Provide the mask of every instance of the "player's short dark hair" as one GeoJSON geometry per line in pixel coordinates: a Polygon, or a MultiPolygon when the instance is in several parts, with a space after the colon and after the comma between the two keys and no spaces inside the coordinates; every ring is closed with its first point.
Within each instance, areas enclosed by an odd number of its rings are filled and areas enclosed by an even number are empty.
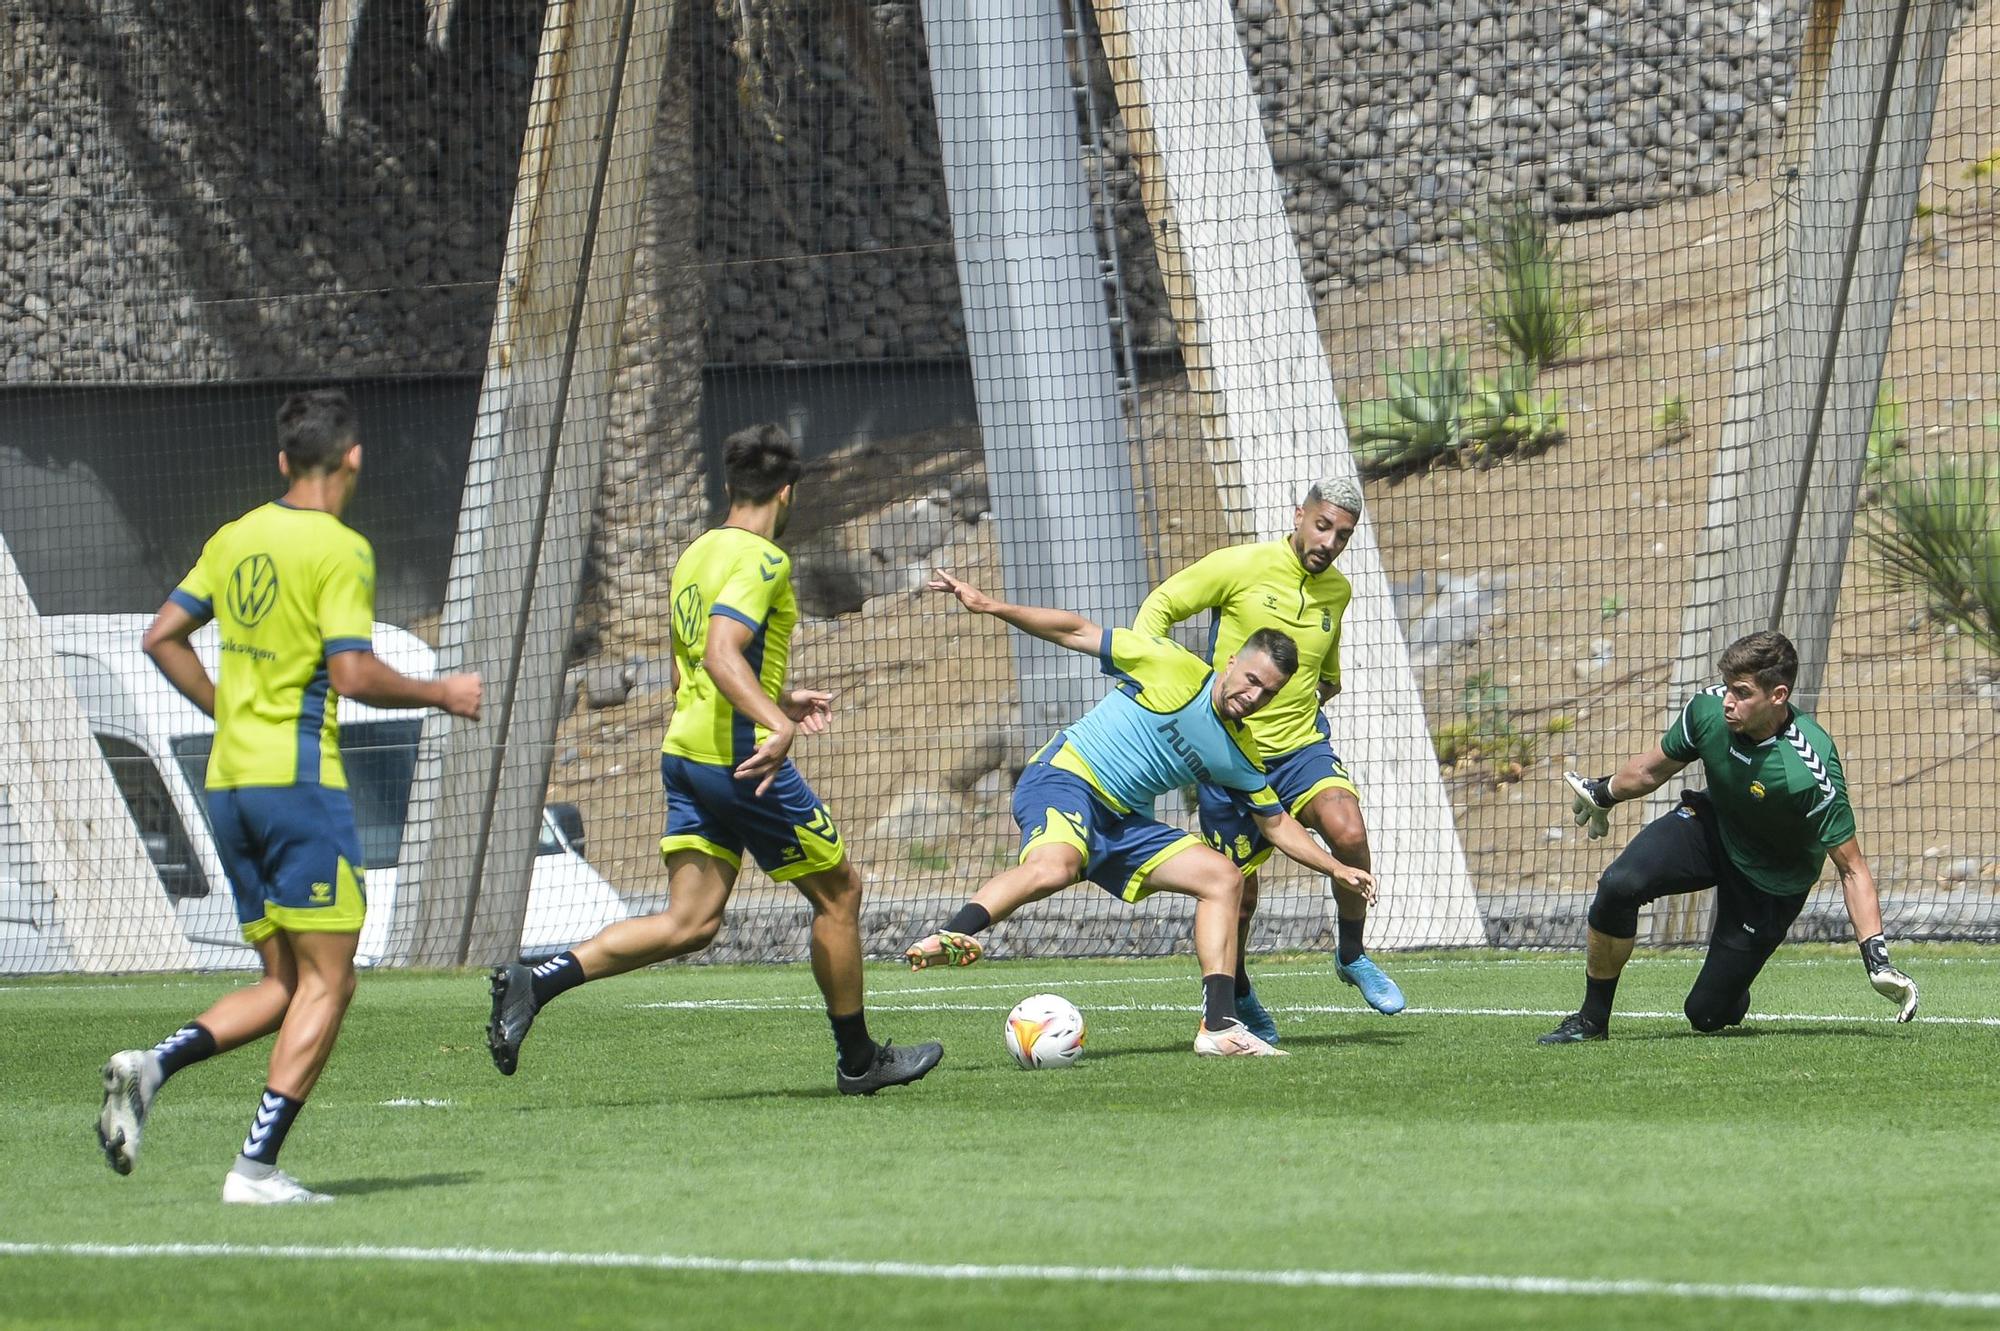
{"type": "Polygon", "coordinates": [[[347,395],[340,389],[318,389],[294,393],[287,397],[277,413],[278,441],[294,475],[330,472],[338,468],[344,455],[358,440],[358,418],[347,395]]]}
{"type": "Polygon", "coordinates": [[[759,504],[767,503],[783,488],[798,481],[803,469],[798,449],[784,429],[776,424],[760,424],[737,431],[725,439],[723,447],[725,486],[732,502],[759,504]]]}
{"type": "Polygon", "coordinates": [[[1243,645],[1242,651],[1259,651],[1266,655],[1288,678],[1296,672],[1299,662],[1298,649],[1293,639],[1281,630],[1266,626],[1252,632],[1243,645]]]}
{"type": "Polygon", "coordinates": [[[1752,677],[1761,690],[1769,692],[1781,684],[1790,687],[1795,686],[1798,670],[1798,656],[1793,643],[1781,633],[1766,630],[1753,633],[1737,639],[1726,648],[1718,659],[1718,670],[1725,681],[1752,677]]]}

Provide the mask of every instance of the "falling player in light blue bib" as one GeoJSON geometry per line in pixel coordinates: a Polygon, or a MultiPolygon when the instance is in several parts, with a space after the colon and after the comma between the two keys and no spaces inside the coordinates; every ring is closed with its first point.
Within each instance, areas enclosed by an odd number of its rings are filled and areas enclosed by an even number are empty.
{"type": "Polygon", "coordinates": [[[1204,1014],[1194,1044],[1203,1055],[1266,1055],[1282,1053],[1248,1031],[1235,1015],[1234,990],[1242,877],[1230,860],[1191,834],[1154,818],[1154,800],[1163,792],[1199,782],[1230,790],[1274,847],[1299,863],[1363,892],[1372,892],[1371,876],[1332,857],[1282,807],[1267,781],[1260,752],[1242,722],[1273,699],[1298,668],[1297,646],[1276,628],[1259,629],[1217,669],[1167,639],[1103,627],[1069,611],[1004,603],[939,570],[928,587],[1045,640],[1092,656],[1119,687],[1045,745],[1022,773],[1012,807],[1022,834],[1020,862],[984,884],[942,929],[918,941],[904,954],[913,968],[975,962],[984,951],[974,934],[1020,907],[1087,878],[1129,903],[1161,890],[1195,898],[1194,946],[1204,977],[1204,1014]]]}

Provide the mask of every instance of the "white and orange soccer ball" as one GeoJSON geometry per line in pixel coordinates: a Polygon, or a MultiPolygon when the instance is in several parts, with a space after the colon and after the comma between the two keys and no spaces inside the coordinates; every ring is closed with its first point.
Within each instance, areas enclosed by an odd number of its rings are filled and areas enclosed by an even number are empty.
{"type": "Polygon", "coordinates": [[[1053,994],[1037,994],[1023,1000],[1007,1015],[1004,1032],[1007,1048],[1022,1068],[1031,1070],[1066,1067],[1074,1064],[1083,1052],[1086,1038],[1086,1023],[1080,1011],[1066,999],[1053,994]]]}

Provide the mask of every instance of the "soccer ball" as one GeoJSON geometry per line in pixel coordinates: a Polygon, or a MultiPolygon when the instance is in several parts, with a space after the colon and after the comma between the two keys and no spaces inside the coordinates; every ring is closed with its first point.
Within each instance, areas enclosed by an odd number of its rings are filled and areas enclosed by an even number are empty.
{"type": "Polygon", "coordinates": [[[1078,1009],[1064,998],[1051,994],[1038,994],[1025,999],[1014,1007],[1006,1019],[1004,1033],[1007,1047],[1020,1066],[1029,1070],[1070,1066],[1082,1055],[1086,1037],[1086,1023],[1078,1009]]]}

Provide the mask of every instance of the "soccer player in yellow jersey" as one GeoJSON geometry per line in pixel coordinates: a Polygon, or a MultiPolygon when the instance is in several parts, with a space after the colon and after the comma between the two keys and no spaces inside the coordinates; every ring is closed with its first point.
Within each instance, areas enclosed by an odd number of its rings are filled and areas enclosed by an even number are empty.
{"type": "Polygon", "coordinates": [[[785,687],[791,634],[798,618],[789,557],[775,542],[785,527],[802,467],[797,450],[781,427],[766,424],[739,431],[724,442],[724,471],[730,506],[724,525],[701,536],[680,556],[671,581],[675,708],[661,751],[668,814],[661,849],[669,877],[670,902],[665,912],[617,923],[536,969],[516,963],[494,970],[488,1042],[496,1067],[505,1075],[516,1071],[520,1046],[541,1007],[572,987],[706,948],[715,935],[747,850],[774,881],[793,884],[812,905],[811,956],[838,1047],[836,1086],[843,1094],[864,1094],[921,1079],[943,1056],[938,1043],[901,1047],[872,1041],[864,1018],[859,876],[828,811],[787,757],[796,733],[823,731],[831,714],[829,693],[785,687]]]}
{"type": "Polygon", "coordinates": [[[1169,639],[1100,626],[1067,610],[1008,604],[938,569],[927,587],[950,594],[972,613],[986,614],[1069,650],[1093,654],[1117,687],[1054,737],[1031,760],[1016,786],[1012,811],[1023,836],[1018,865],[991,878],[938,930],[916,941],[904,954],[912,968],[972,964],[984,954],[976,934],[1019,908],[1087,878],[1128,903],[1165,890],[1195,899],[1193,944],[1203,977],[1204,1004],[1193,1049],[1203,1056],[1267,1056],[1284,1054],[1253,1034],[1235,1013],[1233,989],[1242,876],[1230,860],[1154,816],[1157,796],[1194,782],[1212,783],[1241,804],[1246,817],[1284,854],[1365,894],[1373,889],[1369,875],[1330,857],[1280,805],[1247,722],[1279,693],[1299,667],[1297,648],[1281,629],[1261,628],[1214,668],[1169,639]]]}
{"type": "MultiPolygon", "coordinates": [[[[1323,836],[1342,863],[1369,871],[1372,861],[1356,786],[1334,748],[1322,708],[1340,689],[1339,644],[1342,620],[1352,596],[1351,583],[1334,565],[1351,537],[1363,508],[1360,488],[1350,479],[1329,479],[1313,484],[1295,510],[1293,535],[1279,540],[1238,545],[1219,550],[1169,578],[1144,600],[1133,625],[1140,634],[1166,635],[1172,625],[1205,610],[1214,611],[1209,655],[1219,669],[1258,628],[1275,627],[1294,639],[1299,649],[1299,669],[1271,703],[1246,723],[1266,757],[1271,783],[1288,813],[1323,836]]],[[[1204,839],[1235,861],[1244,874],[1235,981],[1238,1016],[1261,1038],[1274,1044],[1279,1038],[1275,1022],[1254,993],[1243,958],[1258,898],[1257,869],[1273,850],[1258,828],[1226,791],[1205,782],[1199,786],[1199,815],[1204,839]]],[[[1380,1013],[1395,1014],[1406,1006],[1401,990],[1362,949],[1368,898],[1335,880],[1333,886],[1338,932],[1337,974],[1380,1013]]]]}
{"type": "Polygon", "coordinates": [[[131,1172],[152,1100],[166,1079],[191,1064],[276,1031],[267,1080],[247,1138],[224,1182],[222,1201],[253,1204],[330,1202],[276,1168],[279,1149],[329,1057],[356,983],[353,961],[365,907],[361,853],[338,746],[336,707],[341,696],[379,707],[438,707],[462,718],[478,716],[482,683],[475,673],[422,681],[403,676],[373,655],[375,561],[369,541],[339,520],[354,491],[362,455],[355,414],[337,389],[292,394],[278,412],[279,468],[290,483],[285,495],[220,528],[146,631],[142,645],[173,685],[217,722],[206,778],[207,808],[245,938],[256,950],[264,971],[259,982],[232,992],[151,1050],[122,1050],[106,1064],[98,1137],[113,1169],[131,1172]],[[213,680],[188,642],[192,633],[212,619],[220,632],[220,665],[213,680]]]}

